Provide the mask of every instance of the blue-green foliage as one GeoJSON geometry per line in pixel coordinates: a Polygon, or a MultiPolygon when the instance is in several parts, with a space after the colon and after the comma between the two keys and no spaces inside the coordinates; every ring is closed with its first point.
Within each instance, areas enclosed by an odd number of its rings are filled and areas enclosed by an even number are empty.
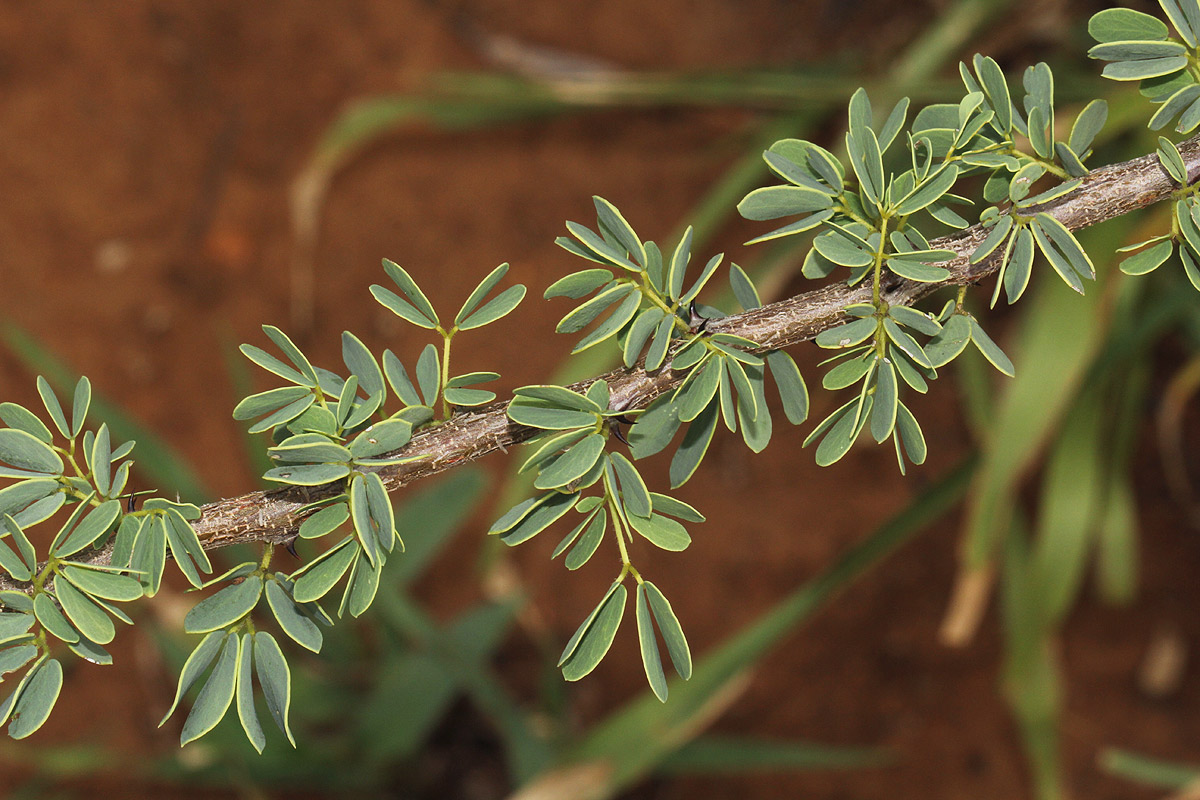
{"type": "MultiPolygon", "coordinates": [[[[577,680],[592,671],[607,651],[620,624],[628,596],[622,581],[631,576],[636,584],[639,641],[649,684],[664,702],[668,694],[653,619],[680,676],[690,675],[690,654],[681,628],[664,596],[634,568],[629,549],[637,536],[662,549],[681,552],[692,540],[683,522],[700,523],[704,518],[688,504],[651,490],[631,460],[609,447],[615,439],[625,443],[635,460],[667,449],[681,427],[687,428],[671,462],[670,477],[673,488],[689,480],[707,451],[720,417],[731,431],[740,430],[746,445],[758,453],[768,444],[772,429],[766,402],[766,376],[770,372],[779,390],[787,418],[797,425],[808,416],[808,390],[792,358],[782,351],[763,351],[751,340],[706,329],[725,313],[698,300],[722,263],[723,255],[712,256],[689,282],[693,230],[688,229],[667,257],[653,241],[643,241],[614,205],[596,196],[596,231],[572,221],[566,225],[573,238],[561,237],[556,242],[570,253],[600,265],[567,275],[547,288],[545,298],[586,299],[563,317],[556,330],[574,334],[595,323],[575,348],[576,352],[613,340],[626,367],[686,373],[681,383],[646,409],[631,413],[612,401],[608,384],[596,380],[582,392],[559,386],[528,386],[517,389],[507,412],[512,421],[540,430],[520,471],[535,471],[534,487],[543,493],[520,503],[500,518],[490,529],[509,545],[521,544],[574,510],[582,516],[554,550],[553,557],[565,554],[567,569],[579,569],[597,552],[611,524],[622,567],[615,581],[569,643],[559,664],[567,680],[577,680]]],[[[729,279],[734,296],[745,311],[762,305],[749,275],[732,264],[729,279]]]]}
{"type": "Polygon", "coordinates": [[[249,344],[240,348],[250,360],[292,385],[247,396],[234,408],[234,419],[255,421],[250,432],[270,432],[269,457],[276,466],[264,473],[264,479],[293,486],[337,486],[343,490],[304,507],[297,539],[322,539],[342,531],[342,537],[290,575],[272,571],[270,547],[259,563],[245,562],[198,588],[223,587],[197,604],[184,619],[187,633],[207,633],[185,665],[171,714],[189,688],[214,663],[184,724],[180,742],[184,744],[209,732],[230,708],[236,694],[238,715],[248,739],[260,752],[266,741],[255,712],[250,674],[253,667],[272,718],[294,745],[288,722],[290,671],[275,638],[254,628],[253,612],[264,603],[282,632],[307,650],[319,652],[323,639],[321,627],[333,625],[333,619],[319,603],[344,579],[337,617],[362,615],[371,605],[379,589],[381,572],[390,555],[404,546],[379,468],[419,460],[421,456],[398,453],[410,442],[415,428],[437,423],[437,405],[447,417],[455,407],[489,403],[494,393],[468,388],[500,377],[495,373],[476,372],[450,377],[445,368],[454,335],[492,323],[514,310],[525,294],[525,286],[515,285],[484,302],[508,271],[507,263],[495,268],[471,293],[449,327],[443,326],[435,309],[407,271],[386,259],[383,267],[403,296],[381,286],[371,286],[373,297],[404,320],[441,336],[443,348],[429,344],[417,359],[415,386],[401,360],[388,349],[379,361],[352,332],[342,333],[342,356],[347,376],[314,366],[283,332],[269,325],[262,328],[287,361],[249,344]]]}
{"type": "Polygon", "coordinates": [[[200,517],[197,506],[153,497],[137,511],[126,489],[134,443],[114,444],[106,425],[85,430],[91,399],[91,383],[84,377],[75,386],[69,416],[47,381],[39,376],[37,388],[53,430],[35,413],[13,402],[0,403],[0,418],[7,427],[0,429],[0,476],[15,481],[0,491],[0,566],[13,580],[28,584],[27,591],[5,590],[0,593],[0,674],[18,670],[33,662],[2,705],[0,720],[12,720],[8,732],[16,739],[30,735],[42,725],[55,705],[62,682],[62,666],[51,654],[60,643],[82,659],[99,664],[113,663],[106,647],[116,636],[115,620],[133,624],[117,604],[156,594],[161,583],[168,548],[181,571],[193,585],[200,585],[200,573],[212,572],[210,563],[190,522],[200,517]],[[72,509],[44,552],[39,553],[25,530],[44,522],[64,507],[72,509]],[[96,551],[110,545],[114,548],[107,567],[92,563],[96,551]]]}
{"type": "MultiPolygon", "coordinates": [[[[117,621],[133,623],[117,604],[159,592],[168,554],[194,589],[211,591],[186,614],[185,631],[203,636],[184,664],[168,719],[193,687],[200,687],[180,733],[183,744],[209,733],[234,706],[248,741],[261,753],[267,739],[256,708],[256,684],[272,720],[290,741],[291,672],[280,644],[257,624],[265,620],[306,651],[318,652],[334,619],[320,604],[342,584],[336,617],[362,615],[377,596],[384,564],[404,545],[380,469],[423,458],[409,447],[416,431],[495,400],[495,393],[478,387],[500,377],[486,370],[450,375],[451,345],[457,334],[493,323],[513,311],[526,295],[522,284],[497,291],[509,265],[500,264],[479,283],[447,323],[404,267],[383,261],[391,286],[372,285],[375,300],[402,319],[435,335],[408,368],[392,350],[377,356],[350,331],[342,334],[343,373],[316,367],[281,329],[262,327],[278,355],[247,343],[241,352],[285,384],[243,398],[232,414],[269,438],[269,481],[295,487],[322,487],[299,513],[297,541],[325,540],[318,553],[290,575],[271,569],[273,547],[216,577],[194,526],[202,511],[192,504],[151,497],[139,509],[127,489],[133,443],[115,444],[107,425],[86,429],[92,386],[81,378],[67,408],[39,376],[45,418],[15,403],[0,403],[0,476],[13,482],[0,490],[0,569],[23,590],[0,590],[0,674],[24,670],[0,708],[0,721],[16,739],[37,731],[55,705],[62,684],[61,645],[90,663],[108,664],[117,621]],[[66,518],[41,556],[25,531],[63,511],[66,518]]],[[[813,237],[801,271],[813,280],[841,273],[847,285],[870,287],[871,299],[844,308],[844,322],[815,336],[817,346],[835,351],[821,385],[851,395],[806,436],[822,466],[842,459],[866,429],[878,444],[891,439],[901,471],[927,457],[924,433],[901,395],[927,392],[929,380],[972,344],[999,372],[1012,376],[1013,365],[964,305],[964,288],[936,314],[888,303],[884,292],[897,278],[932,285],[964,279],[958,252],[938,247],[935,233],[968,227],[966,187],[980,187],[982,239],[965,261],[997,272],[991,303],[1024,295],[1038,252],[1065,283],[1080,293],[1096,271],[1074,234],[1046,209],[1079,186],[1108,109],[1101,99],[1085,105],[1064,137],[1055,127],[1054,76],[1044,62],[1024,70],[1018,96],[995,61],[978,55],[959,69],[965,92],[959,103],[928,106],[912,116],[904,98],[878,123],[865,89],[850,98],[844,156],[798,138],[776,142],[763,157],[779,184],[753,190],[737,206],[745,219],[784,222],[748,244],[805,234],[813,237]]],[[[644,408],[630,408],[603,379],[576,388],[538,384],[517,389],[506,413],[513,422],[537,430],[520,471],[534,473],[535,494],[506,512],[489,530],[509,546],[522,543],[574,512],[570,528],[552,553],[576,571],[611,539],[621,570],[565,646],[558,664],[567,681],[587,676],[607,654],[624,618],[632,578],[638,640],[648,683],[660,701],[668,694],[661,647],[683,680],[693,671],[688,642],[666,596],[633,565],[639,538],[664,551],[684,551],[703,516],[689,504],[654,490],[634,462],[673,447],[668,478],[674,489],[692,478],[721,423],[759,453],[773,435],[765,385],[770,374],[789,423],[806,422],[810,401],[804,380],[789,354],[719,330],[725,312],[700,300],[725,259],[719,253],[691,272],[692,228],[669,250],[642,239],[614,205],[596,196],[596,229],[570,221],[558,245],[592,264],[553,283],[544,296],[581,301],[558,321],[559,333],[583,333],[573,353],[612,342],[629,370],[671,373],[675,386],[644,408]]],[[[1141,81],[1141,92],[1159,106],[1148,126],[1189,133],[1200,125],[1200,0],[1159,0],[1171,24],[1129,9],[1106,10],[1091,18],[1092,58],[1108,61],[1102,74],[1118,81],[1141,81]]],[[[1200,290],[1200,205],[1181,151],[1162,137],[1157,158],[1175,184],[1172,230],[1134,245],[1120,268],[1130,274],[1147,274],[1177,253],[1191,282],[1200,290]]],[[[728,283],[743,312],[755,313],[762,301],[747,272],[732,263],[728,283]]]]}

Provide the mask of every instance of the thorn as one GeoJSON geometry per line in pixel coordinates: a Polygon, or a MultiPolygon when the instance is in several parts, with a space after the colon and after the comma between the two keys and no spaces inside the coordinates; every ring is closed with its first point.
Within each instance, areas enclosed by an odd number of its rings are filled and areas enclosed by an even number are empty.
{"type": "Polygon", "coordinates": [[[290,554],[295,558],[299,559],[298,553],[295,547],[296,539],[297,541],[298,536],[294,536],[285,543],[285,547],[290,554]]]}
{"type": "Polygon", "coordinates": [[[630,446],[630,443],[623,432],[623,430],[619,425],[615,425],[612,429],[615,436],[618,440],[627,446],[630,446]]]}

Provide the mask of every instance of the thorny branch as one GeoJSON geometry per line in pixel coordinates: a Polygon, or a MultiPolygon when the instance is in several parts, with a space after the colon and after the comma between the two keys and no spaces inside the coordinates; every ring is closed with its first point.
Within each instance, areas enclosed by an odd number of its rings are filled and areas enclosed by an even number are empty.
{"type": "MultiPolygon", "coordinates": [[[[450,420],[416,434],[403,452],[427,456],[419,461],[383,468],[379,471],[389,492],[530,439],[537,431],[509,421],[502,401],[487,406],[455,414],[450,420]]],[[[206,550],[255,541],[283,543],[293,538],[303,517],[300,510],[316,499],[341,492],[340,483],[321,487],[291,487],[257,492],[205,505],[195,527],[206,550]]],[[[1167,199],[1175,188],[1154,154],[1090,171],[1077,189],[1036,209],[1053,215],[1071,230],[1084,228],[1167,199]]],[[[708,331],[731,333],[760,343],[759,351],[784,348],[814,338],[818,333],[849,320],[841,309],[853,303],[870,302],[872,290],[866,284],[851,288],[840,282],[756,309],[710,322],[708,331]]],[[[1000,268],[996,256],[972,265],[968,258],[988,232],[979,225],[934,241],[930,246],[955,251],[960,256],[942,264],[952,275],[942,283],[917,283],[888,274],[881,297],[892,305],[910,305],[943,287],[977,282],[1000,268]]],[[[681,382],[685,374],[673,372],[668,365],[650,374],[639,365],[630,369],[620,368],[599,376],[609,383],[614,408],[643,408],[681,382]]],[[[1200,135],[1178,145],[1192,182],[1200,173],[1200,135]]],[[[107,564],[111,552],[107,547],[92,554],[88,561],[107,564]]],[[[0,578],[0,588],[28,588],[8,578],[0,578]]],[[[595,378],[571,386],[582,392],[595,378]]]]}

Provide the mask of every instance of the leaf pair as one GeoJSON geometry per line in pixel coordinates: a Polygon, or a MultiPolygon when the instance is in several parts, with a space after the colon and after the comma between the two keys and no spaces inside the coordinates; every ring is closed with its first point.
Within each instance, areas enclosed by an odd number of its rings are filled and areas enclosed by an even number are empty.
{"type": "Polygon", "coordinates": [[[788,185],[764,187],[751,191],[736,207],[744,218],[757,221],[775,220],[783,217],[800,216],[798,220],[750,240],[745,244],[754,244],[801,233],[815,229],[835,215],[835,206],[844,191],[845,168],[833,154],[812,142],[794,139],[785,139],[775,143],[762,155],[772,173],[785,181],[788,185]]]}
{"type": "Polygon", "coordinates": [[[304,433],[291,436],[267,451],[271,459],[282,464],[264,474],[264,479],[293,485],[312,486],[322,485],[346,478],[354,469],[405,463],[421,457],[401,455],[395,453],[411,440],[412,426],[407,420],[392,418],[378,423],[363,431],[345,446],[336,439],[321,433],[304,433]]]}
{"type": "Polygon", "coordinates": [[[1188,69],[1190,49],[1196,49],[1200,32],[1200,11],[1195,0],[1160,0],[1160,5],[1183,41],[1170,38],[1168,26],[1157,18],[1131,9],[1117,8],[1100,11],[1089,20],[1088,31],[1098,43],[1088,51],[1089,57],[1109,62],[1102,71],[1103,76],[1116,81],[1141,81],[1141,92],[1161,106],[1150,120],[1149,129],[1160,130],[1178,116],[1177,132],[1190,134],[1200,123],[1200,86],[1188,69]]]}
{"type": "MultiPolygon", "coordinates": [[[[451,330],[469,330],[485,326],[502,318],[513,311],[525,296],[526,288],[520,284],[510,287],[484,304],[483,299],[493,291],[509,270],[509,265],[505,263],[498,266],[481,281],[468,297],[455,317],[451,330]]],[[[441,328],[440,319],[427,297],[407,271],[388,259],[383,259],[384,270],[400,290],[403,297],[378,284],[370,286],[371,293],[380,304],[401,318],[417,326],[431,330],[441,328]]]]}
{"type": "Polygon", "coordinates": [[[197,645],[183,666],[174,700],[160,726],[173,714],[185,693],[211,668],[183,725],[180,741],[184,745],[201,737],[213,729],[226,714],[236,697],[238,718],[247,737],[260,754],[265,746],[266,740],[255,706],[252,678],[257,677],[270,716],[295,748],[295,742],[289,723],[291,692],[291,671],[276,640],[267,632],[240,634],[213,630],[197,645]]]}
{"type": "MultiPolygon", "coordinates": [[[[668,690],[655,629],[656,625],[677,673],[685,680],[690,679],[692,667],[690,650],[678,620],[666,598],[653,583],[638,582],[635,606],[640,649],[648,681],[658,700],[667,701],[668,690]]],[[[622,621],[627,599],[627,589],[616,581],[571,637],[564,649],[558,664],[566,681],[577,681],[593,671],[609,650],[622,621]]]]}
{"type": "Polygon", "coordinates": [[[1173,203],[1174,228],[1179,233],[1160,236],[1122,248],[1117,252],[1123,252],[1146,248],[1121,262],[1120,269],[1127,274],[1136,275],[1146,274],[1156,269],[1172,257],[1178,241],[1178,254],[1186,275],[1193,287],[1200,291],[1200,206],[1194,197],[1188,196],[1173,203]]]}
{"type": "Polygon", "coordinates": [[[1010,359],[983,329],[973,315],[961,312],[954,308],[952,303],[948,303],[942,317],[943,321],[942,330],[925,345],[924,349],[934,367],[940,368],[959,356],[965,349],[968,342],[972,343],[987,360],[1000,372],[1010,377],[1015,376],[1015,369],[1010,359]]]}
{"type": "Polygon", "coordinates": [[[905,454],[908,461],[918,465],[924,462],[926,455],[925,441],[919,425],[911,412],[899,398],[901,378],[907,382],[914,379],[907,373],[912,367],[903,351],[891,348],[889,357],[882,357],[871,349],[831,370],[826,377],[826,384],[840,388],[861,381],[862,386],[856,397],[834,411],[812,431],[803,443],[804,448],[820,440],[815,453],[816,463],[821,466],[829,466],[844,457],[863,430],[869,428],[873,439],[879,444],[891,437],[895,446],[901,473],[905,473],[905,454]]]}
{"type": "Polygon", "coordinates": [[[177,503],[161,498],[150,498],[143,506],[143,512],[136,515],[127,514],[122,518],[113,544],[112,565],[135,574],[147,597],[154,596],[160,587],[168,548],[177,566],[192,585],[199,588],[204,586],[199,573],[210,573],[213,567],[190,522],[200,517],[200,509],[192,504],[177,503]]]}

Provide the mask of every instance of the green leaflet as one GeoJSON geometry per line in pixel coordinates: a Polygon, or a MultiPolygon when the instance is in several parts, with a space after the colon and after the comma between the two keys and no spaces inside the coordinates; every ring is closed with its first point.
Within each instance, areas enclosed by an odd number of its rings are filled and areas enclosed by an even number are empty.
{"type": "Polygon", "coordinates": [[[428,344],[423,350],[418,360],[416,367],[417,384],[424,399],[424,405],[432,407],[436,403],[440,388],[440,359],[436,345],[428,344]]]}
{"type": "MultiPolygon", "coordinates": [[[[351,519],[364,545],[364,551],[370,556],[374,550],[366,545],[366,539],[371,538],[385,552],[391,552],[397,540],[395,529],[394,511],[382,480],[376,472],[362,474],[361,479],[352,480],[349,501],[351,519]]],[[[372,558],[372,564],[376,563],[378,559],[372,558]]]]}
{"type": "Polygon", "coordinates": [[[539,467],[538,476],[534,483],[534,487],[542,490],[563,487],[578,479],[591,470],[603,452],[605,445],[605,437],[597,433],[593,433],[574,444],[539,467]]]}
{"type": "Polygon", "coordinates": [[[394,418],[376,423],[360,433],[349,443],[348,453],[354,460],[375,459],[398,450],[410,442],[413,426],[411,422],[402,419],[394,418]]]}
{"type": "Polygon", "coordinates": [[[622,506],[628,514],[637,517],[649,517],[652,512],[652,499],[644,481],[636,468],[626,457],[619,453],[612,453],[608,458],[620,487],[620,494],[622,506]]]}
{"type": "Polygon", "coordinates": [[[1141,275],[1146,274],[1156,269],[1168,260],[1174,252],[1174,243],[1170,241],[1162,241],[1122,261],[1120,265],[1121,272],[1131,275],[1141,275]]]}
{"type": "Polygon", "coordinates": [[[666,702],[668,695],[668,688],[654,631],[653,620],[646,598],[646,591],[643,584],[638,584],[636,592],[636,619],[641,656],[648,682],[656,697],[662,702],[666,702]]]}
{"type": "Polygon", "coordinates": [[[524,501],[513,508],[492,526],[488,533],[499,533],[502,541],[509,546],[520,544],[531,538],[567,513],[579,497],[579,492],[565,493],[551,491],[540,496],[524,501]]]}
{"type": "Polygon", "coordinates": [[[559,279],[548,287],[543,295],[546,300],[558,297],[567,297],[573,299],[578,299],[607,284],[611,281],[613,276],[610,270],[597,268],[576,272],[559,279]]]}
{"type": "Polygon", "coordinates": [[[175,697],[172,704],[160,722],[160,728],[174,712],[183,696],[199,678],[217,656],[226,637],[222,631],[213,631],[204,637],[188,657],[183,666],[178,683],[175,697]]]}
{"type": "Polygon", "coordinates": [[[612,586],[600,603],[584,621],[568,643],[559,662],[564,678],[569,681],[575,681],[584,677],[594,669],[608,652],[623,617],[627,592],[624,586],[618,583],[612,586]]]}
{"type": "MultiPolygon", "coordinates": [[[[57,557],[64,558],[92,545],[103,536],[107,534],[120,513],[120,502],[116,500],[109,500],[92,509],[71,529],[64,527],[56,539],[66,534],[62,542],[51,547],[57,557]]],[[[81,504],[81,509],[86,507],[81,504]]]]}
{"type": "Polygon", "coordinates": [[[607,509],[599,508],[594,516],[589,519],[585,525],[578,526],[556,549],[556,553],[570,545],[570,540],[577,536],[577,540],[564,560],[564,564],[568,570],[574,571],[586,564],[597,550],[603,539],[607,525],[607,509]]]}
{"type": "Polygon", "coordinates": [[[337,529],[349,518],[349,511],[346,503],[340,502],[322,509],[304,519],[299,529],[299,536],[304,539],[312,539],[319,538],[337,529]]]}
{"type": "Polygon", "coordinates": [[[8,673],[21,668],[39,654],[37,647],[32,645],[23,645],[14,647],[9,647],[0,652],[0,677],[8,673]]]}
{"type": "Polygon", "coordinates": [[[683,680],[690,679],[692,671],[692,661],[689,647],[679,622],[668,600],[653,583],[647,581],[642,584],[645,588],[647,600],[676,671],[683,680]]]}
{"type": "Polygon", "coordinates": [[[86,376],[82,376],[77,380],[73,398],[72,408],[71,439],[77,437],[83,429],[91,402],[92,395],[90,381],[86,376]]]}
{"type": "Polygon", "coordinates": [[[38,393],[47,411],[60,434],[65,438],[71,439],[70,427],[67,423],[60,404],[54,392],[49,383],[43,376],[39,375],[36,381],[38,393]]]}
{"type": "Polygon", "coordinates": [[[673,402],[677,404],[679,420],[683,422],[691,422],[708,406],[718,389],[720,374],[723,367],[723,358],[710,357],[694,368],[676,391],[673,402]]]}
{"type": "Polygon", "coordinates": [[[654,512],[677,518],[689,522],[700,523],[705,521],[705,517],[692,506],[677,499],[655,492],[651,492],[652,504],[654,512]]]}
{"type": "Polygon", "coordinates": [[[525,297],[527,291],[525,286],[518,284],[505,290],[473,313],[467,316],[455,325],[460,330],[469,330],[479,328],[497,321],[515,310],[525,297]]]}
{"type": "Polygon", "coordinates": [[[252,576],[244,579],[239,583],[226,587],[215,594],[201,601],[188,612],[184,620],[184,630],[189,633],[206,633],[230,626],[248,614],[257,605],[263,590],[263,580],[259,577],[252,576]]]}
{"type": "Polygon", "coordinates": [[[658,514],[653,514],[648,517],[630,515],[628,519],[631,526],[641,535],[657,547],[672,552],[680,552],[686,549],[691,543],[691,538],[684,526],[675,520],[658,514]]]}
{"type": "Polygon", "coordinates": [[[82,636],[95,643],[101,645],[110,643],[115,636],[115,627],[112,621],[99,606],[65,579],[55,583],[56,594],[64,612],[82,636]]]}
{"type": "Polygon", "coordinates": [[[343,361],[352,376],[356,377],[359,385],[369,397],[385,389],[385,380],[383,372],[368,348],[355,335],[348,331],[344,331],[342,335],[342,353],[343,361]]]}
{"type": "Polygon", "coordinates": [[[524,297],[524,287],[520,287],[519,293],[510,294],[516,287],[512,287],[490,301],[476,314],[475,310],[488,294],[510,270],[507,262],[499,265],[480,281],[463,302],[454,319],[455,328],[462,331],[486,325],[511,312],[524,297]],[[498,302],[505,295],[509,295],[509,299],[498,302]],[[511,301],[511,296],[516,296],[516,302],[511,301]]]}
{"type": "Polygon", "coordinates": [[[631,287],[612,314],[576,344],[572,351],[573,355],[588,349],[613,336],[632,320],[639,308],[642,300],[642,293],[635,287],[631,287]]]}
{"type": "Polygon", "coordinates": [[[265,736],[255,710],[253,690],[251,678],[253,657],[252,648],[246,641],[250,635],[244,635],[239,642],[236,684],[236,704],[239,721],[248,739],[257,752],[261,754],[266,744],[265,736]]]}
{"type": "Polygon", "coordinates": [[[306,397],[312,397],[312,390],[305,386],[288,386],[274,389],[248,396],[238,403],[233,412],[233,419],[241,421],[258,418],[267,414],[272,414],[306,397]]]}
{"type": "Polygon", "coordinates": [[[289,715],[291,695],[291,680],[290,669],[277,642],[269,633],[260,631],[253,635],[255,665],[257,674],[269,712],[279,729],[285,734],[292,746],[296,746],[294,737],[289,725],[289,715]]]}
{"type": "Polygon", "coordinates": [[[30,580],[37,567],[36,555],[32,545],[20,527],[10,515],[5,515],[4,524],[12,540],[17,546],[16,553],[6,544],[0,543],[0,565],[15,579],[25,581],[30,580]]]}
{"type": "Polygon", "coordinates": [[[1015,370],[1011,361],[986,333],[973,317],[968,316],[971,329],[971,340],[985,357],[997,370],[1010,377],[1014,376],[1015,370]]]}
{"type": "Polygon", "coordinates": [[[291,639],[312,652],[320,652],[323,640],[323,635],[318,625],[309,617],[295,600],[277,575],[275,579],[265,581],[265,592],[268,604],[280,627],[291,639]]]}
{"type": "Polygon", "coordinates": [[[71,625],[50,596],[44,593],[39,593],[34,597],[33,606],[34,613],[38,621],[48,633],[64,642],[71,643],[78,641],[80,637],[79,632],[71,625]]]}
{"type": "Polygon", "coordinates": [[[2,428],[0,432],[0,461],[20,469],[51,475],[60,475],[63,471],[63,463],[61,459],[48,444],[41,439],[23,430],[15,428],[2,428]]]}
{"type": "Polygon", "coordinates": [[[882,443],[890,436],[894,428],[896,420],[899,387],[894,366],[888,359],[881,359],[874,372],[875,381],[874,400],[872,404],[870,426],[872,435],[877,443],[882,443]]]}
{"type": "Polygon", "coordinates": [[[8,645],[14,641],[26,637],[29,630],[36,621],[35,617],[31,614],[18,612],[2,612],[0,616],[0,644],[8,645]]]}
{"type": "Polygon", "coordinates": [[[394,393],[406,407],[422,405],[421,399],[403,364],[395,354],[390,349],[384,351],[383,360],[383,368],[388,382],[394,393]]]}
{"type": "Polygon", "coordinates": [[[821,211],[830,208],[834,200],[827,192],[805,186],[773,186],[753,190],[738,204],[737,209],[744,218],[757,221],[773,220],[782,217],[821,211]]]}
{"type": "Polygon", "coordinates": [[[160,588],[162,576],[165,566],[167,543],[165,519],[160,515],[154,515],[146,518],[138,530],[133,544],[129,561],[130,571],[137,573],[137,578],[142,586],[144,595],[148,597],[154,596],[160,588]]]}
{"type": "Polygon", "coordinates": [[[360,551],[351,564],[349,577],[338,612],[338,617],[343,617],[347,611],[356,619],[369,608],[378,591],[380,575],[386,559],[386,553],[380,552],[378,561],[373,563],[364,557],[360,551]]]}
{"type": "Polygon", "coordinates": [[[593,200],[597,213],[597,221],[600,228],[612,236],[627,253],[632,256],[638,264],[645,264],[647,260],[647,254],[644,245],[617,208],[605,199],[594,195],[593,200]]]}
{"type": "Polygon", "coordinates": [[[876,319],[868,317],[854,320],[850,322],[824,331],[815,338],[816,345],[824,348],[837,349],[856,346],[874,335],[879,324],[876,319]]]}
{"type": "Polygon", "coordinates": [[[1088,33],[1099,42],[1127,40],[1158,41],[1166,39],[1169,34],[1168,26],[1156,17],[1126,8],[1111,8],[1099,12],[1091,17],[1088,24],[1088,33]]]}
{"type": "Polygon", "coordinates": [[[63,673],[61,665],[56,659],[46,659],[36,664],[14,694],[16,699],[14,706],[6,711],[12,714],[12,721],[8,730],[11,737],[17,740],[25,738],[38,730],[48,718],[59,696],[63,681],[63,673]]]}
{"type": "Polygon", "coordinates": [[[940,332],[927,342],[923,349],[933,367],[938,368],[946,365],[956,358],[963,352],[971,338],[971,326],[969,317],[964,314],[954,313],[945,324],[940,332]]]}
{"type": "MultiPolygon", "coordinates": [[[[664,321],[671,323],[670,317],[659,308],[646,308],[639,312],[626,335],[622,353],[625,366],[630,368],[634,365],[645,346],[664,321]]],[[[666,333],[671,332],[669,326],[666,333]]],[[[657,363],[661,364],[661,357],[657,363]]]]}
{"type": "Polygon", "coordinates": [[[180,742],[182,746],[201,737],[213,729],[224,716],[233,700],[241,641],[235,633],[224,635],[220,653],[217,657],[215,666],[197,697],[181,731],[180,742]]]}
{"type": "Polygon", "coordinates": [[[371,292],[382,305],[408,321],[420,327],[432,329],[438,325],[439,319],[431,303],[407,271],[388,259],[383,259],[383,266],[386,273],[401,290],[407,302],[383,287],[376,285],[370,287],[371,292]]]}
{"type": "Polygon", "coordinates": [[[113,601],[124,602],[135,600],[142,596],[141,586],[135,578],[98,569],[90,568],[84,565],[72,565],[68,563],[62,570],[61,574],[64,578],[86,594],[113,601]]]}
{"type": "Polygon", "coordinates": [[[627,299],[634,295],[641,296],[637,287],[626,282],[613,284],[570,312],[561,319],[555,328],[557,333],[574,333],[583,329],[607,309],[617,303],[627,299]]]}
{"type": "Polygon", "coordinates": [[[293,590],[294,599],[298,602],[305,603],[318,600],[330,591],[346,572],[359,550],[354,538],[348,536],[329,550],[307,564],[291,576],[295,583],[293,590]]]}
{"type": "Polygon", "coordinates": [[[275,326],[263,325],[262,330],[283,353],[309,386],[317,386],[319,382],[315,370],[307,358],[291,340],[288,336],[275,326]]]}
{"type": "Polygon", "coordinates": [[[672,488],[677,488],[687,482],[698,467],[707,451],[715,432],[719,413],[718,409],[719,403],[713,402],[689,425],[670,465],[669,474],[672,488]]]}
{"type": "Polygon", "coordinates": [[[201,583],[200,572],[208,573],[212,572],[212,566],[192,526],[177,509],[171,508],[164,515],[165,530],[168,544],[172,557],[181,571],[193,586],[199,587],[201,583]]]}

